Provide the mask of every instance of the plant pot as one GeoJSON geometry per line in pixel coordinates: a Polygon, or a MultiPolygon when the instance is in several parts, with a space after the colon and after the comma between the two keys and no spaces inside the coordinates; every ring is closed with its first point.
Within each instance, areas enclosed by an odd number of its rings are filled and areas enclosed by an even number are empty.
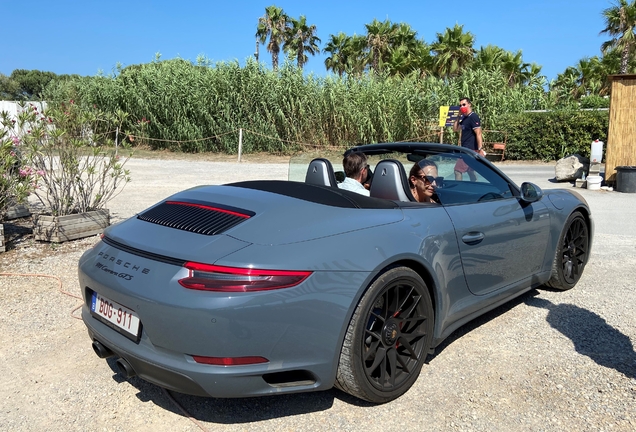
{"type": "Polygon", "coordinates": [[[15,204],[7,209],[4,216],[5,219],[8,220],[25,217],[27,217],[31,215],[29,208],[26,204],[15,204]]]}
{"type": "Polygon", "coordinates": [[[110,223],[109,209],[101,209],[84,213],[61,216],[54,216],[38,214],[34,215],[34,236],[35,240],[39,240],[53,242],[62,242],[87,237],[101,233],[110,223]]]}

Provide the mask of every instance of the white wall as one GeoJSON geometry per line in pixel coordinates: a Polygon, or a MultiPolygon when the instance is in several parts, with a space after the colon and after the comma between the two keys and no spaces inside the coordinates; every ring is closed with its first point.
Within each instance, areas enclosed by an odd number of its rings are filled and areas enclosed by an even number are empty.
{"type": "MultiPolygon", "coordinates": [[[[9,113],[10,117],[17,120],[18,111],[19,113],[22,109],[17,101],[0,101],[0,112],[5,111],[9,113]]],[[[25,107],[29,107],[29,104],[36,106],[39,112],[41,113],[43,109],[46,109],[46,102],[32,101],[25,101],[25,107]]],[[[17,131],[17,126],[16,126],[12,133],[14,135],[17,131]]]]}

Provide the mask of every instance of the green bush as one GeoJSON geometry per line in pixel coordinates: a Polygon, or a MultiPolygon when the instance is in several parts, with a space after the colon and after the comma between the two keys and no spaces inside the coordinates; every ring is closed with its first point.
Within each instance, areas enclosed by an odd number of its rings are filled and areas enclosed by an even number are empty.
{"type": "Polygon", "coordinates": [[[578,154],[585,157],[590,157],[591,142],[596,139],[607,142],[607,137],[609,121],[609,111],[593,110],[588,111],[574,110],[520,113],[513,113],[506,116],[502,128],[508,132],[508,144],[506,150],[506,159],[553,161],[572,154],[578,154]]]}

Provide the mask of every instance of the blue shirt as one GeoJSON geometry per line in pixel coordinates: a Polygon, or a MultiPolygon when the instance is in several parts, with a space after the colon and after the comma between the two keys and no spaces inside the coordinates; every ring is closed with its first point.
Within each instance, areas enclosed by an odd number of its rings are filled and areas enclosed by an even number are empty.
{"type": "Polygon", "coordinates": [[[468,116],[464,116],[460,122],[460,126],[462,131],[461,136],[461,146],[472,150],[477,151],[476,133],[475,133],[474,129],[481,128],[481,122],[479,116],[475,112],[471,112],[468,116]]]}

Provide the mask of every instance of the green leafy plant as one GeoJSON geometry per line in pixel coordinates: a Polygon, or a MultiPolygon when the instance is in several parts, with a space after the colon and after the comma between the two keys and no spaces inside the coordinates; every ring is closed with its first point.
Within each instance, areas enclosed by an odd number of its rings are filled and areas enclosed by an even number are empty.
{"type": "Polygon", "coordinates": [[[80,106],[72,100],[65,103],[53,104],[42,113],[33,105],[22,105],[18,117],[19,129],[24,132],[21,138],[24,151],[36,176],[35,194],[45,209],[45,213],[57,216],[79,213],[105,208],[107,202],[119,193],[130,179],[129,171],[123,167],[132,154],[122,157],[113,144],[112,137],[124,114],[106,114],[94,106],[80,106]]]}
{"type": "Polygon", "coordinates": [[[0,131],[0,220],[10,206],[23,203],[34,190],[37,173],[29,166],[24,165],[20,149],[21,141],[15,131],[16,120],[11,118],[8,112],[4,111],[0,113],[0,123],[3,127],[0,131]]]}

